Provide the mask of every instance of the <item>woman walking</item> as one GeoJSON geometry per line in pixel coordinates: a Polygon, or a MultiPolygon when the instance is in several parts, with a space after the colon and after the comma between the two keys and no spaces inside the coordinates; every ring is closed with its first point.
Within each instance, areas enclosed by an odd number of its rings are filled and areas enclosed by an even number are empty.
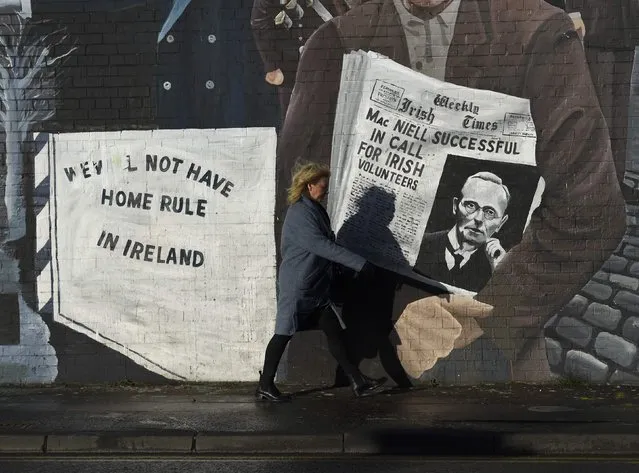
{"type": "Polygon", "coordinates": [[[278,294],[275,332],[266,349],[264,365],[256,393],[257,398],[274,402],[289,401],[291,396],[281,394],[274,383],[277,367],[288,343],[295,332],[318,328],[324,332],[327,338],[329,351],[344,371],[356,396],[364,396],[376,393],[387,379],[374,380],[366,376],[349,360],[343,338],[343,330],[336,314],[332,311],[330,298],[333,263],[337,263],[359,272],[358,277],[370,276],[374,269],[364,258],[336,244],[328,214],[321,204],[327,194],[330,174],[328,167],[318,164],[310,163],[300,167],[294,174],[288,197],[289,208],[284,221],[281,240],[281,262],[277,284],[278,294]]]}

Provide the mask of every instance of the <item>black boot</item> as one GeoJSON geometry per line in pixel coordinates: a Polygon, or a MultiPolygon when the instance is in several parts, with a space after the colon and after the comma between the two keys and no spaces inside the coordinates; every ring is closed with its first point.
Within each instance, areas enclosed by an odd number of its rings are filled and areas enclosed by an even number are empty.
{"type": "Polygon", "coordinates": [[[355,396],[358,397],[367,397],[379,392],[384,388],[384,384],[388,379],[384,377],[377,379],[373,379],[361,373],[355,376],[349,376],[351,387],[355,396]]]}
{"type": "Polygon", "coordinates": [[[334,382],[332,387],[335,388],[347,387],[351,385],[351,381],[339,364],[336,369],[335,374],[334,382]]]}
{"type": "Polygon", "coordinates": [[[260,370],[260,380],[257,388],[255,394],[257,400],[262,400],[272,402],[289,402],[292,400],[291,396],[286,394],[282,394],[277,388],[272,380],[265,380],[260,370]]]}

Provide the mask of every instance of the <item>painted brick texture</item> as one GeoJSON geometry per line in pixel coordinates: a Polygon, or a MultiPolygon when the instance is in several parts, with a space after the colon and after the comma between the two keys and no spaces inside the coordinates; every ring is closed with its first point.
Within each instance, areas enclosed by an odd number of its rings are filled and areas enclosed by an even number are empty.
{"type": "MultiPolygon", "coordinates": [[[[34,28],[34,36],[62,27],[67,37],[57,36],[48,57],[63,56],[50,81],[40,85],[36,109],[54,111],[51,117],[32,123],[17,152],[4,130],[0,137],[0,383],[109,382],[128,380],[160,382],[166,379],[114,347],[53,320],[52,257],[49,195],[52,187],[47,156],[49,133],[272,127],[282,131],[281,90],[264,82],[265,67],[251,29],[251,1],[193,0],[179,20],[159,42],[158,37],[172,2],[156,0],[80,0],[76,1],[32,0],[30,22],[52,21],[34,28]],[[11,218],[12,208],[5,195],[24,200],[19,218],[11,218]],[[22,169],[11,168],[18,156],[22,169]]],[[[538,326],[535,336],[522,327],[521,334],[532,348],[520,364],[518,380],[548,382],[562,376],[597,383],[639,383],[639,118],[639,98],[636,81],[630,88],[630,74],[638,35],[617,36],[630,27],[627,17],[607,32],[585,12],[586,27],[597,26],[586,38],[585,47],[594,85],[609,129],[614,162],[627,204],[627,233],[617,250],[599,269],[565,252],[561,261],[525,261],[529,268],[542,267],[547,274],[590,272],[593,276],[542,329],[547,314],[532,314],[538,326]]],[[[455,350],[422,375],[420,381],[463,384],[512,380],[512,367],[493,340],[482,336],[468,346],[455,350]]],[[[312,383],[332,382],[335,368],[322,334],[313,332],[296,335],[279,372],[282,379],[312,383]]],[[[255,235],[255,245],[235,249],[220,263],[231,267],[247,267],[274,238],[270,235],[255,235]]],[[[499,53],[498,69],[514,70],[514,54],[503,43],[496,52],[478,45],[472,63],[466,64],[469,83],[482,56],[499,53]]],[[[373,355],[361,364],[368,374],[384,374],[379,358],[373,355]]],[[[2,20],[16,26],[16,14],[0,10],[2,20]]],[[[501,300],[517,295],[520,289],[513,283],[501,300]]],[[[246,310],[267,311],[270,306],[264,302],[246,310]]],[[[145,334],[148,344],[158,339],[156,332],[145,334]]],[[[521,8],[522,2],[501,2],[513,9],[521,8]]],[[[539,287],[540,293],[552,293],[554,286],[539,287]]],[[[555,66],[570,69],[567,57],[555,66]]],[[[312,71],[321,82],[327,71],[312,71]]],[[[280,170],[277,187],[286,187],[280,170]]],[[[247,331],[247,346],[257,338],[247,331]]],[[[579,10],[584,2],[566,2],[579,10]]],[[[575,177],[567,174],[559,177],[568,183],[575,177]]],[[[548,92],[570,96],[572,90],[548,92]]],[[[318,96],[316,100],[325,105],[330,101],[318,96]]],[[[586,240],[577,252],[588,250],[586,240]]],[[[259,293],[261,286],[257,283],[252,290],[259,293]]],[[[507,21],[508,13],[496,21],[507,21]]],[[[303,42],[311,35],[305,30],[303,42]]]]}

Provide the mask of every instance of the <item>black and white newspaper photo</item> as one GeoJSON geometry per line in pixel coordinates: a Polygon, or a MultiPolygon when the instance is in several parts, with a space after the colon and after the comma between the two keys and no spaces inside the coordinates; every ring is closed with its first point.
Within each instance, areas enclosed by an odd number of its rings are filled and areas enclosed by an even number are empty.
{"type": "Polygon", "coordinates": [[[535,165],[536,134],[528,100],[485,90],[472,89],[448,83],[417,73],[378,54],[358,51],[345,56],[333,138],[332,174],[329,209],[338,230],[338,240],[347,247],[360,252],[379,266],[453,292],[474,293],[480,289],[511,246],[519,241],[533,210],[539,205],[544,186],[535,165]]]}

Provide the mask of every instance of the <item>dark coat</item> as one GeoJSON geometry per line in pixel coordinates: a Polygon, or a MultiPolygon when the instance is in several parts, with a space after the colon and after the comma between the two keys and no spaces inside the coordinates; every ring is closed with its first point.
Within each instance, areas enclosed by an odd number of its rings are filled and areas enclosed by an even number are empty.
{"type": "Polygon", "coordinates": [[[282,233],[281,249],[282,259],[279,271],[277,289],[277,312],[275,334],[291,335],[304,325],[304,319],[329,304],[332,278],[332,264],[337,263],[359,272],[366,262],[364,258],[336,244],[328,215],[321,205],[303,196],[299,201],[289,207],[285,220],[282,233]]]}
{"type": "Polygon", "coordinates": [[[425,276],[440,282],[474,292],[481,290],[489,280],[492,273],[491,267],[485,252],[485,245],[483,245],[474,252],[464,266],[455,271],[448,270],[445,255],[449,229],[438,232],[425,234],[423,238],[416,262],[414,266],[415,271],[425,276]]]}
{"type": "Polygon", "coordinates": [[[580,12],[586,28],[586,34],[584,40],[586,47],[614,50],[632,50],[635,45],[639,45],[639,0],[609,0],[605,2],[597,0],[566,0],[566,12],[580,12]]]}
{"type": "MultiPolygon", "coordinates": [[[[617,247],[625,230],[625,209],[612,161],[609,137],[591,80],[581,43],[567,14],[541,0],[522,0],[516,9],[509,0],[462,0],[446,67],[446,80],[459,85],[490,90],[529,99],[538,137],[537,164],[547,186],[541,206],[534,214],[521,242],[510,250],[477,298],[494,307],[493,316],[482,321],[484,332],[495,340],[510,359],[518,358],[528,339],[540,336],[544,323],[582,287],[617,247]],[[570,263],[572,271],[563,271],[564,263],[570,263]]],[[[404,33],[393,0],[371,0],[319,28],[307,43],[299,66],[295,90],[278,145],[278,176],[277,213],[282,215],[285,190],[292,166],[299,157],[325,163],[330,161],[332,135],[343,53],[359,49],[377,51],[410,68],[404,33]]]]}
{"type": "Polygon", "coordinates": [[[255,46],[250,26],[251,0],[222,1],[218,0],[192,0],[187,9],[157,48],[158,61],[154,76],[157,93],[157,112],[156,123],[163,128],[219,128],[263,126],[273,126],[277,123],[278,110],[274,100],[269,102],[269,87],[264,81],[260,66],[260,58],[255,46]],[[166,82],[172,83],[169,91],[165,86],[166,82]],[[174,42],[169,42],[171,35],[174,42]]]}
{"type": "Polygon", "coordinates": [[[59,99],[61,103],[53,124],[48,129],[81,130],[96,129],[165,128],[169,129],[274,126],[280,121],[276,92],[265,83],[260,59],[250,27],[251,0],[193,0],[159,44],[158,35],[172,6],[172,0],[82,0],[61,4],[59,0],[32,0],[34,19],[52,19],[66,27],[78,48],[61,67],[63,84],[59,99]]]}
{"type": "MultiPolygon", "coordinates": [[[[628,105],[630,94],[630,80],[633,66],[635,46],[639,45],[639,0],[610,0],[606,2],[595,0],[567,0],[566,10],[570,12],[580,11],[586,28],[586,34],[584,40],[587,58],[597,95],[610,132],[613,154],[619,182],[623,182],[626,165],[626,154],[628,135],[628,105]]],[[[631,196],[628,191],[629,197],[634,201],[639,200],[639,192],[631,196]]]]}

